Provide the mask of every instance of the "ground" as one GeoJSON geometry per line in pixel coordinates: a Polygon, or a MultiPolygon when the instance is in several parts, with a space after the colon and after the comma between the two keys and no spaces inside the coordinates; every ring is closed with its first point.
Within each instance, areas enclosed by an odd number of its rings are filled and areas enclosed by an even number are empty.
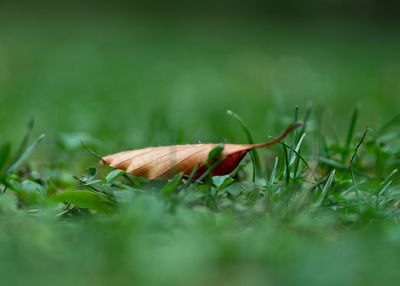
{"type": "Polygon", "coordinates": [[[111,285],[137,284],[142,285],[294,285],[367,285],[388,284],[399,279],[400,229],[398,225],[400,191],[398,174],[400,133],[398,112],[400,85],[400,38],[397,27],[352,22],[246,21],[151,20],[111,14],[73,18],[44,14],[39,18],[27,14],[17,22],[14,14],[0,17],[0,189],[0,278],[15,285],[111,285]],[[103,155],[141,147],[202,142],[248,143],[248,138],[237,119],[226,113],[230,109],[241,117],[256,142],[263,142],[279,134],[291,121],[302,120],[306,127],[288,136],[284,143],[256,152],[261,166],[256,166],[254,183],[252,161],[248,156],[231,176],[211,178],[190,184],[181,184],[179,175],[170,181],[155,182],[132,177],[98,165],[98,158],[81,144],[81,140],[97,153],[103,155]],[[31,133],[26,127],[33,117],[34,125],[31,133]],[[26,132],[30,138],[18,149],[26,132]],[[40,142],[34,140],[45,133],[40,142]]]}

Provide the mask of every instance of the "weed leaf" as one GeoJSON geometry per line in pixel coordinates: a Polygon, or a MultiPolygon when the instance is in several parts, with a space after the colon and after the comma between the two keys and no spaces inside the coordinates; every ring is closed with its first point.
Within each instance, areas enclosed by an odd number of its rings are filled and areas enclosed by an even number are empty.
{"type": "Polygon", "coordinates": [[[112,182],[112,181],[120,176],[125,174],[126,173],[122,170],[114,170],[107,174],[107,176],[105,178],[105,183],[109,183],[112,182]]]}
{"type": "Polygon", "coordinates": [[[96,211],[102,213],[110,213],[115,206],[113,202],[104,197],[92,192],[86,191],[77,190],[75,191],[70,191],[62,192],[56,195],[51,199],[53,202],[71,204],[80,207],[88,208],[96,211]]]}

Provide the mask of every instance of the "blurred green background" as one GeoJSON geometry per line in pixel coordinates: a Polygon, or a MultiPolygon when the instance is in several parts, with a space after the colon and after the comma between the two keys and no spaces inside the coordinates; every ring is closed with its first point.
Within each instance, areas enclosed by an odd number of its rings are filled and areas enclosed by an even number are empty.
{"type": "MultiPolygon", "coordinates": [[[[0,142],[13,142],[13,152],[24,134],[28,120],[35,117],[35,134],[46,133],[46,138],[29,159],[30,168],[42,171],[41,178],[58,176],[75,187],[71,174],[81,175],[89,165],[97,164],[97,160],[81,147],[79,140],[83,139],[102,155],[138,147],[197,142],[221,142],[246,143],[246,138],[238,125],[225,111],[229,108],[239,114],[248,125],[256,141],[261,142],[278,133],[292,120],[295,106],[299,106],[302,117],[307,106],[312,105],[314,114],[321,113],[324,135],[332,134],[335,125],[343,143],[347,132],[352,111],[360,104],[361,108],[356,133],[362,132],[367,124],[374,130],[400,112],[400,27],[397,2],[318,0],[274,2],[262,1],[174,1],[142,2],[120,1],[40,1],[0,2],[0,142]],[[53,174],[47,167],[60,164],[53,174]]],[[[142,284],[165,285],[311,285],[360,285],[389,283],[398,278],[400,228],[390,220],[373,226],[363,224],[346,228],[346,219],[351,226],[352,213],[337,213],[315,217],[306,213],[287,219],[285,211],[259,216],[240,209],[217,214],[205,208],[179,208],[172,214],[156,195],[141,195],[117,215],[58,220],[54,209],[36,211],[17,209],[17,199],[7,194],[0,199],[0,281],[11,281],[18,285],[88,285],[125,285],[132,281],[142,284]]],[[[308,136],[304,145],[306,150],[314,148],[308,136]]]]}
{"type": "Polygon", "coordinates": [[[36,131],[48,135],[42,150],[47,152],[61,132],[80,137],[84,133],[100,141],[99,152],[106,153],[149,145],[198,142],[216,142],[226,139],[231,142],[242,143],[245,139],[236,125],[224,112],[229,108],[241,115],[254,133],[256,141],[264,141],[267,135],[273,135],[285,124],[283,115],[291,118],[296,104],[302,112],[309,103],[323,111],[325,121],[334,121],[339,126],[348,122],[351,112],[357,104],[361,105],[361,123],[375,127],[388,120],[397,112],[400,101],[400,35],[396,16],[391,14],[392,10],[377,1],[351,1],[347,4],[337,1],[307,1],[302,4],[290,0],[287,5],[260,1],[187,3],[182,1],[142,3],[119,1],[112,3],[90,2],[46,3],[41,5],[27,1],[11,4],[2,3],[0,21],[0,131],[2,138],[16,142],[21,139],[27,120],[33,116],[36,120],[36,131]]]}

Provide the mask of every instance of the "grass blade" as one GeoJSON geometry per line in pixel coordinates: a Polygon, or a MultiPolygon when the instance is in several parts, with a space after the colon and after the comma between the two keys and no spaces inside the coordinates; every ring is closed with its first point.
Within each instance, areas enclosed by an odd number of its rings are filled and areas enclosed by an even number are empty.
{"type": "Polygon", "coordinates": [[[28,123],[26,132],[22,141],[9,167],[7,168],[10,169],[12,165],[14,165],[17,161],[22,155],[24,151],[25,150],[29,140],[29,138],[33,129],[34,123],[34,118],[30,119],[28,123]]]}
{"type": "Polygon", "coordinates": [[[196,173],[200,165],[201,164],[196,164],[190,175],[187,180],[182,187],[182,189],[185,189],[190,185],[193,180],[194,176],[196,173]]]}
{"type": "Polygon", "coordinates": [[[300,130],[299,134],[301,134],[305,133],[306,129],[306,126],[308,123],[309,118],[311,114],[312,107],[311,103],[309,103],[306,108],[306,112],[304,118],[302,128],[300,130]]]}
{"type": "MultiPolygon", "coordinates": [[[[316,177],[313,172],[313,171],[308,163],[300,153],[295,150],[294,152],[300,159],[305,165],[310,172],[310,173],[315,180],[316,178],[316,177]]],[[[287,148],[291,147],[289,146],[284,142],[277,142],[279,143],[286,146],[287,148]]],[[[346,168],[345,165],[344,168],[346,168]]]]}
{"type": "Polygon", "coordinates": [[[290,173],[289,162],[287,150],[285,145],[282,145],[284,156],[285,161],[284,162],[285,166],[285,170],[284,172],[285,176],[285,180],[286,184],[289,184],[290,178],[290,173]]]}
{"type": "Polygon", "coordinates": [[[104,183],[111,183],[112,181],[120,176],[124,175],[125,173],[125,171],[121,170],[114,170],[107,174],[107,175],[104,179],[104,183]]]}
{"type": "Polygon", "coordinates": [[[344,161],[349,151],[350,146],[352,138],[353,138],[354,132],[358,117],[360,107],[358,106],[357,106],[353,113],[351,120],[350,125],[348,132],[346,141],[346,145],[343,147],[345,148],[343,154],[343,159],[344,161]]]}
{"type": "Polygon", "coordinates": [[[36,139],[16,161],[7,169],[7,173],[13,173],[15,169],[16,169],[27,159],[37,146],[43,139],[46,136],[43,134],[36,139]]]}
{"type": "Polygon", "coordinates": [[[333,180],[336,170],[334,169],[331,173],[325,185],[318,201],[318,204],[322,204],[325,200],[327,196],[328,191],[333,181],[333,180]]]}
{"type": "Polygon", "coordinates": [[[90,153],[100,160],[102,160],[102,156],[97,153],[93,150],[82,140],[80,140],[82,146],[90,153]]]}
{"type": "Polygon", "coordinates": [[[294,173],[293,177],[296,178],[298,170],[300,163],[300,158],[299,154],[302,143],[306,134],[305,132],[300,139],[295,150],[296,157],[295,160],[294,170],[293,174],[294,173]]]}
{"type": "Polygon", "coordinates": [[[176,174],[172,179],[168,181],[166,185],[160,190],[160,193],[164,195],[168,195],[175,191],[176,190],[178,190],[178,188],[182,180],[183,174],[183,172],[176,174]]]}
{"type": "Polygon", "coordinates": [[[379,186],[377,190],[378,196],[382,193],[382,190],[388,183],[391,179],[398,171],[397,167],[396,169],[393,170],[382,182],[379,186]]]}
{"type": "Polygon", "coordinates": [[[382,134],[393,125],[398,124],[396,123],[400,123],[400,114],[398,114],[395,116],[385,124],[379,129],[378,134],[382,134]]]}
{"type": "Polygon", "coordinates": [[[225,160],[226,156],[223,156],[211,165],[207,170],[207,171],[202,174],[195,182],[195,186],[197,185],[205,178],[210,174],[211,174],[212,170],[216,168],[221,162],[225,160]]]}
{"type": "MultiPolygon", "coordinates": [[[[297,129],[294,129],[292,134],[292,138],[290,148],[288,160],[290,163],[292,160],[293,153],[295,146],[296,135],[297,129]]],[[[296,106],[295,111],[295,118],[294,122],[298,122],[298,110],[299,110],[298,106],[296,106]]]]}
{"type": "Polygon", "coordinates": [[[277,171],[278,163],[279,158],[277,156],[275,159],[274,167],[271,174],[269,182],[269,186],[272,186],[275,180],[277,171]]]}
{"type": "Polygon", "coordinates": [[[291,159],[289,164],[291,165],[289,166],[293,165],[293,164],[298,157],[299,151],[302,144],[302,140],[303,141],[306,134],[304,133],[300,139],[298,143],[294,149],[293,151],[294,155],[291,159]]]}
{"type": "MultiPolygon", "coordinates": [[[[350,160],[350,170],[353,182],[353,183],[355,187],[356,194],[358,201],[360,201],[360,197],[359,192],[358,185],[355,178],[353,167],[353,163],[356,156],[359,148],[364,140],[368,131],[368,126],[365,130],[363,135],[361,139],[355,148],[354,152],[350,160]]],[[[346,148],[346,153],[348,149],[349,148],[346,148]]]]}
{"type": "Polygon", "coordinates": [[[351,157],[349,164],[352,165],[355,158],[357,154],[359,148],[363,142],[365,138],[368,131],[369,127],[367,126],[360,140],[356,146],[352,156],[351,157]]]}
{"type": "MultiPolygon", "coordinates": [[[[245,133],[249,144],[253,144],[255,143],[251,134],[247,126],[240,116],[232,111],[231,110],[227,110],[227,114],[231,116],[236,119],[239,123],[242,129],[245,133]]],[[[258,154],[256,150],[255,149],[250,151],[251,155],[252,154],[254,161],[255,168],[258,175],[260,175],[260,162],[258,154]]]]}

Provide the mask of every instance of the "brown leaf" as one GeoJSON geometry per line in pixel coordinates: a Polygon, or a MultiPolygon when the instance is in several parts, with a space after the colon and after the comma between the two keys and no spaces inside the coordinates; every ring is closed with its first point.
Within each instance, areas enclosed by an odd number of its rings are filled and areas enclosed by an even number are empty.
{"type": "MultiPolygon", "coordinates": [[[[211,151],[219,145],[217,144],[191,144],[189,145],[179,145],[156,147],[152,147],[113,154],[103,157],[100,163],[109,165],[114,168],[123,170],[135,176],[145,177],[149,179],[167,179],[179,172],[183,172],[184,176],[189,176],[195,167],[199,165],[194,178],[197,178],[207,170],[206,162],[211,151]]],[[[223,150],[218,158],[224,158],[212,171],[212,176],[229,174],[234,170],[243,158],[250,150],[271,145],[276,143],[283,139],[289,132],[302,125],[297,121],[291,125],[278,137],[269,142],[258,144],[225,144],[223,150]]]]}

